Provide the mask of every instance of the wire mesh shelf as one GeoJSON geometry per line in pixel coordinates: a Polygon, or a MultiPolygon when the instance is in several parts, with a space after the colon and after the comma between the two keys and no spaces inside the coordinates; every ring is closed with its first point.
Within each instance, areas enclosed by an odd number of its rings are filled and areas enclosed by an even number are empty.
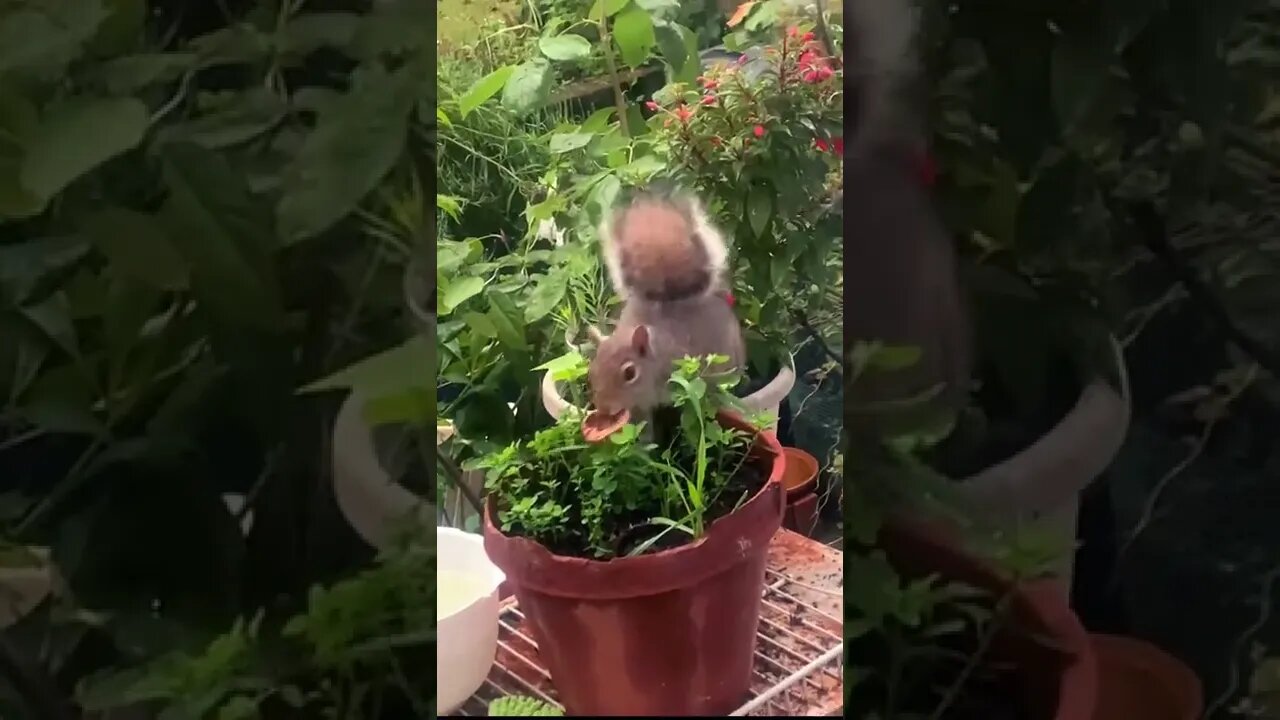
{"type": "MultiPolygon", "coordinates": [[[[843,692],[842,553],[787,530],[781,530],[771,544],[763,598],[750,697],[730,716],[829,716],[843,714],[843,692]]],[[[509,598],[501,610],[498,649],[494,667],[481,689],[453,714],[460,716],[484,716],[489,702],[504,695],[530,695],[560,707],[549,674],[538,659],[536,643],[524,629],[524,617],[513,598],[509,598]]]]}

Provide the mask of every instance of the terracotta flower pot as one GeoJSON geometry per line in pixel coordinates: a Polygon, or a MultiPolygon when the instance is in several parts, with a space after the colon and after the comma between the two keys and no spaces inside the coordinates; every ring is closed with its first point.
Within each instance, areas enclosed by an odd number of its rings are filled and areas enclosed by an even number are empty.
{"type": "Polygon", "coordinates": [[[786,458],[786,464],[782,482],[785,489],[787,506],[784,521],[784,527],[806,536],[811,536],[817,524],[818,513],[817,477],[819,470],[819,463],[812,455],[798,448],[786,447],[782,449],[786,458]]]}
{"type": "MultiPolygon", "coordinates": [[[[603,561],[557,556],[533,540],[503,535],[494,524],[492,503],[486,509],[484,532],[486,551],[510,582],[559,695],[569,713],[579,715],[684,716],[724,716],[747,699],[755,647],[768,543],[781,524],[785,497],[781,483],[785,463],[780,446],[772,433],[756,432],[754,459],[770,471],[764,488],[734,512],[710,524],[704,537],[690,544],[652,554],[603,561]]],[[[721,425],[755,431],[739,419],[722,413],[721,425]]]]}
{"type": "Polygon", "coordinates": [[[915,578],[935,573],[942,578],[980,588],[998,597],[1013,592],[1006,628],[992,644],[993,659],[1013,665],[1023,701],[1033,720],[1113,720],[1109,717],[1094,716],[1099,704],[1099,670],[1090,637],[1069,607],[1057,580],[1031,581],[1015,586],[991,564],[962,551],[960,540],[946,529],[920,520],[897,517],[882,530],[881,544],[900,573],[915,578]]]}
{"type": "Polygon", "coordinates": [[[1131,638],[1094,634],[1092,641],[1099,668],[1100,686],[1099,703],[1095,720],[1200,720],[1204,709],[1203,689],[1199,678],[1185,665],[1151,644],[1131,638]]]}

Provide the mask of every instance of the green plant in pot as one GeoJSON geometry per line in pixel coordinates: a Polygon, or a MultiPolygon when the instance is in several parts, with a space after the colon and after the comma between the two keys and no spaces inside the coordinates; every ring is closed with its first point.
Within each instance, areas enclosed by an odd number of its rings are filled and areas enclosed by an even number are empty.
{"type": "Polygon", "coordinates": [[[739,705],[749,689],[768,543],[781,524],[784,497],[780,483],[784,460],[776,440],[730,410],[733,401],[726,386],[709,385],[698,376],[705,360],[687,358],[679,362],[671,379],[673,404],[664,443],[641,442],[642,427],[630,424],[601,443],[584,442],[579,411],[569,409],[554,426],[483,459],[489,490],[484,528],[486,551],[508,577],[564,706],[573,715],[724,715],[739,705]]]}

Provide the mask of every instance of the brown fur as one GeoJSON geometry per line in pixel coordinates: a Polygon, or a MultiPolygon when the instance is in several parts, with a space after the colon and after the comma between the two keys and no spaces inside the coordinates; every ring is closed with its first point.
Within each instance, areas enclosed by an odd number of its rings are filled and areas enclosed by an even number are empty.
{"type": "Polygon", "coordinates": [[[618,250],[626,284],[637,294],[654,301],[673,300],[701,293],[711,282],[706,251],[699,240],[691,218],[675,204],[645,199],[620,212],[615,224],[618,250]]]}
{"type": "Polygon", "coordinates": [[[719,233],[707,223],[695,203],[644,196],[621,211],[607,224],[602,242],[605,258],[625,303],[614,333],[601,339],[587,375],[594,407],[610,415],[625,409],[642,416],[668,399],[667,383],[677,359],[687,356],[726,355],[730,361],[715,372],[743,367],[745,356],[740,323],[726,299],[718,291],[722,283],[722,262],[727,253],[719,233]]]}

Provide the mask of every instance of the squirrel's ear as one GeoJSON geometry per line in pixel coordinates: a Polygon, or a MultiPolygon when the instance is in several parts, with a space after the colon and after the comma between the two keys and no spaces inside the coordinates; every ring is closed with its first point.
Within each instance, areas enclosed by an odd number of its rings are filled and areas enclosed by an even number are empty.
{"type": "Polygon", "coordinates": [[[631,345],[634,351],[641,355],[647,355],[650,350],[650,339],[648,329],[646,325],[637,325],[632,334],[631,341],[631,345]]]}

